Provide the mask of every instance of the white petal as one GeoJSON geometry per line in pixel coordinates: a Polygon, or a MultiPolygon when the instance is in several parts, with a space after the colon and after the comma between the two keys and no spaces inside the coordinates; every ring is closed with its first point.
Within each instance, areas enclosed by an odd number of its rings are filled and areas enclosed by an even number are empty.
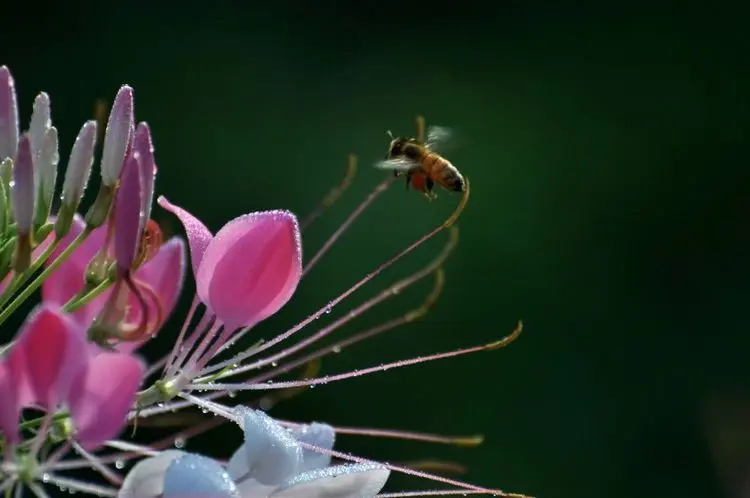
{"type": "MultiPolygon", "coordinates": [[[[335,441],[335,432],[333,428],[326,424],[315,422],[311,424],[293,428],[291,431],[292,436],[299,441],[305,443],[330,450],[332,449],[335,441]]],[[[331,459],[330,455],[303,448],[303,461],[298,472],[304,472],[329,466],[331,459]]]]}
{"type": "Polygon", "coordinates": [[[212,498],[241,498],[235,484],[220,464],[213,459],[195,454],[186,454],[173,461],[167,470],[164,480],[164,498],[187,498],[191,497],[212,498]]]}
{"type": "MultiPolygon", "coordinates": [[[[244,414],[243,422],[244,424],[246,460],[244,464],[248,467],[245,475],[240,475],[238,479],[253,478],[265,485],[278,485],[283,481],[297,474],[302,460],[302,450],[298,443],[287,430],[262,411],[255,411],[247,409],[244,414]]],[[[237,475],[237,469],[232,469],[232,475],[237,475]]]]}
{"type": "Polygon", "coordinates": [[[158,455],[140,461],[129,471],[118,493],[118,498],[154,498],[160,496],[163,492],[164,477],[168,468],[174,460],[185,454],[185,452],[177,450],[166,450],[158,455]]]}
{"type": "Polygon", "coordinates": [[[371,464],[352,464],[335,466],[315,470],[297,475],[282,486],[277,492],[272,494],[272,498],[372,498],[383,488],[389,476],[390,471],[382,466],[371,464]]]}
{"type": "Polygon", "coordinates": [[[267,485],[263,485],[254,479],[246,479],[245,481],[236,483],[237,484],[237,488],[242,498],[266,498],[272,495],[273,491],[279,487],[274,485],[271,486],[267,485]]]}

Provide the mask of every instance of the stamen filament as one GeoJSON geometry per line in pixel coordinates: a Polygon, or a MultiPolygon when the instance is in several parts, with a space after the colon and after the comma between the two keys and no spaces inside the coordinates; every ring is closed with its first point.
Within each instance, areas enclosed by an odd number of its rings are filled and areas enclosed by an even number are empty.
{"type": "Polygon", "coordinates": [[[339,185],[334,186],[328,193],[317,207],[300,223],[300,227],[303,231],[311,225],[325,210],[333,205],[350,186],[356,174],[357,168],[357,156],[353,154],[349,154],[346,174],[339,185]]]}
{"type": "MultiPolygon", "coordinates": [[[[417,319],[427,313],[429,309],[436,301],[444,286],[444,273],[440,267],[435,272],[435,283],[429,294],[420,307],[411,310],[399,317],[387,321],[358,333],[346,339],[307,354],[298,359],[286,363],[276,368],[249,380],[250,383],[259,383],[276,377],[311,361],[318,359],[335,352],[340,351],[352,345],[381,334],[417,319]]],[[[231,371],[225,376],[230,376],[231,371]]]]}
{"type": "Polygon", "coordinates": [[[260,390],[283,389],[324,384],[385,371],[396,368],[400,368],[442,359],[470,354],[481,351],[487,351],[501,348],[516,340],[522,329],[522,322],[519,322],[518,326],[511,334],[500,340],[488,344],[441,353],[392,362],[373,367],[361,369],[339,374],[301,381],[275,382],[270,382],[263,384],[233,383],[192,384],[188,387],[193,389],[214,390],[260,390]]]}
{"type": "Polygon", "coordinates": [[[368,196],[349,216],[341,225],[329,238],[322,247],[303,268],[302,274],[302,278],[314,267],[340,237],[351,225],[355,221],[356,221],[365,209],[397,179],[393,177],[390,177],[379,184],[368,196]]]}

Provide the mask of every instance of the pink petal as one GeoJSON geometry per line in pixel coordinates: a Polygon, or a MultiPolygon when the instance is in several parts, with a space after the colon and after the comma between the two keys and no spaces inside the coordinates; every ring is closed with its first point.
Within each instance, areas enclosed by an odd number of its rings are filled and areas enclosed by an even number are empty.
{"type": "Polygon", "coordinates": [[[81,390],[71,397],[71,414],[77,430],[77,439],[85,449],[91,450],[99,446],[107,440],[116,437],[125,426],[127,414],[134,404],[137,391],[141,384],[145,369],[143,364],[135,357],[128,354],[104,352],[91,359],[85,382],[81,390]]]}
{"type": "Polygon", "coordinates": [[[15,347],[22,350],[25,362],[25,370],[35,401],[47,409],[52,408],[66,398],[73,382],[85,371],[88,361],[84,331],[75,322],[58,310],[42,304],[38,311],[33,312],[22,327],[19,341],[15,347]]]}
{"type": "MultiPolygon", "coordinates": [[[[139,268],[135,274],[135,279],[150,286],[160,301],[162,321],[158,326],[159,328],[165,322],[173,310],[179,297],[184,282],[186,259],[184,240],[177,238],[172,238],[163,245],[152,259],[139,268]]],[[[151,337],[148,337],[141,341],[131,342],[123,342],[117,346],[118,351],[125,352],[131,352],[139,347],[151,337]]],[[[135,313],[139,313],[139,308],[134,296],[131,295],[131,310],[135,313]]],[[[137,322],[138,316],[129,316],[128,321],[137,322]]]]}
{"type": "Polygon", "coordinates": [[[20,405],[18,401],[17,385],[17,380],[13,374],[13,370],[4,363],[0,362],[0,397],[3,401],[0,405],[0,430],[6,439],[12,443],[16,443],[20,442],[20,435],[18,427],[18,423],[20,414],[20,405]]]}
{"type": "Polygon", "coordinates": [[[141,168],[135,156],[131,155],[126,158],[120,185],[117,194],[114,216],[115,220],[115,251],[118,273],[122,275],[129,271],[135,258],[139,243],[142,229],[141,218],[142,195],[141,168]]]}
{"type": "Polygon", "coordinates": [[[198,275],[198,269],[206,249],[213,237],[210,231],[201,221],[185,210],[177,206],[170,203],[164,196],[160,196],[157,200],[158,204],[163,208],[178,217],[185,229],[188,240],[194,277],[198,275]]]}
{"type": "Polygon", "coordinates": [[[296,217],[288,211],[270,211],[244,215],[229,222],[219,231],[206,249],[196,279],[198,297],[227,325],[239,327],[252,325],[275,313],[292,297],[301,277],[301,241],[299,227],[296,217]]]}
{"type": "MultiPolygon", "coordinates": [[[[88,237],[44,282],[42,286],[42,300],[47,303],[56,304],[62,306],[84,288],[85,271],[90,261],[102,247],[106,236],[107,226],[105,225],[94,230],[88,237]]],[[[87,327],[101,309],[109,293],[107,291],[71,314],[77,321],[87,327]]],[[[84,229],[84,223],[80,217],[76,216],[70,232],[49,259],[48,263],[54,260],[84,229]]]]}

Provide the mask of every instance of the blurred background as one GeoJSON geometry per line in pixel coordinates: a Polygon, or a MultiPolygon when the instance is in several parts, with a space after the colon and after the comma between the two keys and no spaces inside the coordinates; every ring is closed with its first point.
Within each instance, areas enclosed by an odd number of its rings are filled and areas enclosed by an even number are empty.
{"type": "MultiPolygon", "coordinates": [[[[446,155],[472,181],[472,196],[459,223],[460,243],[445,267],[447,285],[436,306],[424,318],[324,360],[322,373],[337,373],[394,360],[489,342],[510,332],[519,318],[527,325],[519,340],[507,348],[321,386],[275,406],[270,413],[286,419],[453,434],[485,434],[486,443],[470,449],[341,435],[336,447],[362,456],[400,463],[428,459],[462,463],[467,481],[542,497],[746,497],[750,468],[750,368],[748,364],[747,302],[750,297],[750,141],[748,9],[715,2],[708,8],[586,2],[491,2],[425,3],[301,1],[217,2],[29,2],[4,5],[0,61],[14,71],[25,128],[36,92],[49,92],[64,163],[81,122],[91,117],[97,97],[110,101],[122,82],[135,86],[137,118],[152,125],[159,172],[157,191],[189,209],[215,230],[232,217],[255,210],[289,208],[303,217],[343,177],[349,152],[357,153],[361,166],[350,190],[303,234],[308,259],[385,175],[369,166],[386,154],[388,131],[413,136],[415,114],[455,130],[454,148],[446,155]]],[[[459,198],[442,190],[431,204],[398,182],[377,200],[303,282],[289,306],[260,326],[253,339],[270,337],[300,321],[447,217],[459,198]]],[[[444,233],[404,259],[333,310],[328,322],[428,262],[447,240],[444,233]]],[[[427,279],[338,331],[337,341],[418,306],[433,284],[427,279]]],[[[241,434],[229,426],[218,437],[189,440],[186,448],[227,457],[241,434]]],[[[148,355],[165,351],[181,322],[178,313],[148,355]]],[[[432,484],[396,475],[387,490],[428,489],[432,484]]],[[[168,233],[181,233],[174,219],[156,207],[153,215],[168,233]]]]}

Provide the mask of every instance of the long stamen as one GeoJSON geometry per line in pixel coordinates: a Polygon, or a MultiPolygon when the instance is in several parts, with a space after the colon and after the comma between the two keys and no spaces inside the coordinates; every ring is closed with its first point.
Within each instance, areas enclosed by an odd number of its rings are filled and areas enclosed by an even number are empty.
{"type": "Polygon", "coordinates": [[[321,248],[304,267],[302,273],[302,279],[311,270],[328,251],[340,237],[359,217],[366,208],[397,179],[393,177],[389,177],[378,185],[370,194],[349,216],[331,236],[321,248]]]}
{"type": "MultiPolygon", "coordinates": [[[[183,341],[188,329],[194,318],[200,302],[196,296],[194,296],[190,308],[181,328],[181,329],[172,349],[167,357],[166,362],[167,367],[166,368],[165,375],[169,375],[177,359],[178,354],[184,352],[185,348],[183,341]]],[[[152,373],[151,370],[148,371],[152,373]]]]}
{"type": "MultiPolygon", "coordinates": [[[[411,310],[399,317],[387,321],[365,330],[335,344],[311,352],[298,359],[289,362],[252,379],[251,383],[263,382],[276,377],[309,362],[340,351],[350,346],[408,323],[426,314],[431,306],[435,303],[444,286],[444,273],[440,267],[435,272],[435,282],[431,291],[419,307],[411,310]]],[[[227,376],[232,375],[235,371],[228,371],[227,376]]]]}
{"type": "Polygon", "coordinates": [[[416,441],[430,443],[449,445],[464,447],[473,447],[481,445],[484,440],[484,435],[462,436],[447,436],[436,434],[423,433],[408,431],[384,429],[370,428],[344,427],[334,426],[336,434],[385,438],[416,441]]]}
{"type": "MultiPolygon", "coordinates": [[[[225,366],[235,364],[270,348],[292,336],[309,324],[320,317],[371,280],[405,256],[444,230],[451,227],[457,220],[465,207],[469,197],[470,191],[468,178],[466,178],[466,189],[462,198],[454,212],[440,225],[421,237],[416,241],[377,268],[336,298],[331,301],[326,305],[286,332],[280,334],[273,339],[259,346],[227,360],[214,365],[203,371],[203,373],[219,370],[225,366]]],[[[383,182],[383,184],[387,185],[390,183],[383,182]]]]}
{"type": "Polygon", "coordinates": [[[328,193],[317,207],[300,223],[300,227],[303,231],[307,228],[327,209],[333,205],[350,186],[356,174],[357,168],[357,157],[353,154],[349,154],[346,174],[339,185],[334,186],[328,193]]]}
{"type": "Polygon", "coordinates": [[[195,389],[218,390],[259,390],[282,389],[323,384],[385,371],[396,368],[400,368],[433,361],[485,351],[495,350],[506,346],[515,340],[520,334],[522,330],[522,322],[519,321],[518,325],[512,333],[501,340],[483,345],[398,361],[348,372],[341,374],[333,375],[302,381],[272,382],[261,384],[235,383],[220,383],[198,384],[190,386],[195,389]]]}

